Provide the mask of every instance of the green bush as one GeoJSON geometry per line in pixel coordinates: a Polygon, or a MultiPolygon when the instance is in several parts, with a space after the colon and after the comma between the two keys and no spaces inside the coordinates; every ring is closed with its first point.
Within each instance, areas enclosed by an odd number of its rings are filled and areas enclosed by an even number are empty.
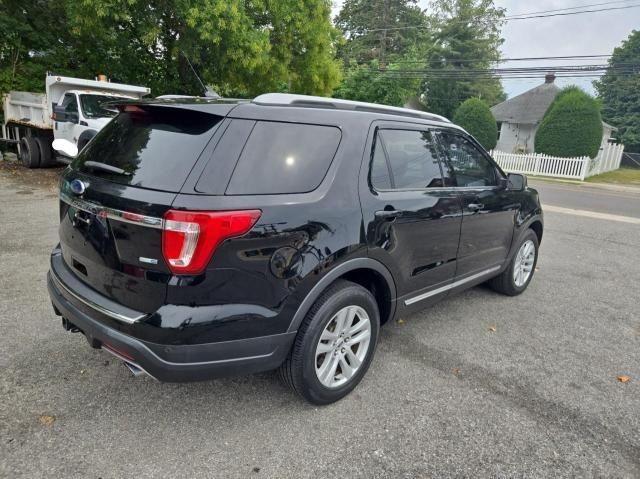
{"type": "Polygon", "coordinates": [[[572,157],[587,156],[594,158],[598,153],[602,138],[603,128],[599,105],[595,99],[577,87],[568,87],[560,92],[545,114],[535,136],[535,152],[562,157],[572,157]]]}
{"type": "Polygon", "coordinates": [[[481,100],[477,98],[470,98],[460,105],[454,114],[453,121],[465,129],[473,136],[474,136],[483,147],[488,150],[495,148],[497,141],[497,126],[496,121],[488,106],[481,100]]]}

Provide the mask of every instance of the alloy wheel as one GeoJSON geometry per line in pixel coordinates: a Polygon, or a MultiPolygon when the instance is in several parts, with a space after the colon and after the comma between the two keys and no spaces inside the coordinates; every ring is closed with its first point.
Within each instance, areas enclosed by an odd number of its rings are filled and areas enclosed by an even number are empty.
{"type": "Polygon", "coordinates": [[[328,388],[340,387],[350,381],[366,359],[369,349],[371,334],[371,321],[365,310],[361,306],[351,305],[340,309],[331,319],[324,328],[316,348],[315,359],[315,372],[322,385],[328,388]]]}
{"type": "Polygon", "coordinates": [[[533,241],[527,239],[521,246],[515,258],[513,276],[515,285],[520,288],[526,284],[532,273],[536,253],[533,241]]]}

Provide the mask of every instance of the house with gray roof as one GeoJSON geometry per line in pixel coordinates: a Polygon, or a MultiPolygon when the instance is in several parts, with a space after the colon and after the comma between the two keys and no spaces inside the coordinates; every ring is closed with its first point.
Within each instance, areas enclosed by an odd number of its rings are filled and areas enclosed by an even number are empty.
{"type": "MultiPolygon", "coordinates": [[[[499,135],[496,150],[511,153],[529,153],[535,151],[534,142],[536,131],[547,110],[560,90],[555,83],[555,75],[551,73],[545,76],[545,83],[494,106],[491,110],[498,124],[499,135]]],[[[603,123],[604,127],[602,145],[608,142],[615,128],[603,123]]]]}

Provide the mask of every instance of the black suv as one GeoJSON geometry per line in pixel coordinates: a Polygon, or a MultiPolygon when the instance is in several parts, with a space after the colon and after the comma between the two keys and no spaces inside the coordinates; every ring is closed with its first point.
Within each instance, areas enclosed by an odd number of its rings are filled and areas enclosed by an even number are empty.
{"type": "Polygon", "coordinates": [[[63,174],[60,187],[60,244],[52,251],[48,285],[51,300],[67,331],[82,331],[92,347],[105,349],[123,360],[135,374],[145,373],[162,381],[187,381],[280,368],[283,379],[310,403],[327,404],[347,395],[363,377],[373,357],[380,325],[486,280],[499,292],[514,296],[526,289],[534,273],[543,227],[539,198],[521,175],[506,175],[472,137],[442,117],[416,111],[364,103],[286,94],[264,94],[251,101],[190,99],[132,102],[118,105],[120,112],[85,148],[63,174]]]}

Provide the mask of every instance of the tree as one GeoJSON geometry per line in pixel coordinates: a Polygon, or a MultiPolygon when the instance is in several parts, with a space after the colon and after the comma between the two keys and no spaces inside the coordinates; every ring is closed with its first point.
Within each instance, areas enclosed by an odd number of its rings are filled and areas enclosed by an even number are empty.
{"type": "Polygon", "coordinates": [[[498,103],[506,98],[500,82],[497,78],[483,74],[478,74],[477,70],[486,69],[500,58],[499,48],[503,41],[500,35],[500,29],[504,21],[504,9],[495,7],[493,0],[435,0],[433,3],[434,13],[431,19],[432,45],[426,55],[427,70],[437,70],[424,76],[424,101],[429,111],[448,117],[452,116],[458,106],[468,98],[479,97],[491,105],[498,103]]]}
{"type": "Polygon", "coordinates": [[[47,71],[53,71],[60,74],[65,74],[78,70],[84,75],[83,65],[77,63],[68,51],[82,48],[82,39],[77,39],[69,32],[63,3],[44,0],[0,0],[0,51],[0,98],[11,89],[31,91],[44,90],[44,76],[47,71]]]}
{"type": "Polygon", "coordinates": [[[419,90],[421,80],[417,77],[402,76],[402,65],[392,64],[384,71],[380,72],[378,61],[373,61],[368,65],[353,66],[346,72],[342,83],[334,93],[334,97],[339,98],[398,106],[404,106],[409,98],[416,95],[419,90]]]}
{"type": "Polygon", "coordinates": [[[488,150],[495,148],[497,141],[497,124],[495,119],[489,108],[485,102],[477,98],[470,98],[461,104],[456,111],[452,121],[457,124],[463,127],[473,136],[474,136],[483,147],[488,150]]]}
{"type": "Polygon", "coordinates": [[[600,81],[595,82],[595,86],[602,104],[602,115],[605,120],[618,128],[618,137],[624,144],[627,151],[640,152],[640,78],[637,67],[640,63],[640,31],[633,31],[620,47],[615,48],[609,62],[609,66],[605,74],[600,81]],[[635,65],[635,73],[630,73],[634,70],[631,65],[635,65]]]}
{"type": "Polygon", "coordinates": [[[0,32],[0,92],[17,87],[32,90],[42,90],[45,71],[89,77],[103,72],[116,81],[150,86],[154,95],[168,93],[203,94],[202,90],[189,65],[189,60],[206,83],[225,96],[250,96],[270,90],[329,95],[340,80],[340,62],[335,58],[339,32],[330,23],[330,0],[281,1],[259,0],[248,2],[241,0],[115,0],[107,2],[100,0],[0,0],[0,32]]]}
{"type": "Polygon", "coordinates": [[[594,158],[598,153],[602,138],[603,128],[599,105],[596,99],[592,97],[577,87],[570,87],[560,92],[545,114],[535,136],[535,151],[553,156],[570,157],[587,156],[594,158]]]}
{"type": "Polygon", "coordinates": [[[353,63],[360,64],[368,64],[375,59],[383,69],[387,64],[396,61],[405,55],[410,49],[423,41],[425,34],[426,17],[417,4],[417,0],[345,0],[339,13],[335,19],[336,27],[341,30],[346,40],[339,50],[339,54],[347,67],[353,63]]]}

